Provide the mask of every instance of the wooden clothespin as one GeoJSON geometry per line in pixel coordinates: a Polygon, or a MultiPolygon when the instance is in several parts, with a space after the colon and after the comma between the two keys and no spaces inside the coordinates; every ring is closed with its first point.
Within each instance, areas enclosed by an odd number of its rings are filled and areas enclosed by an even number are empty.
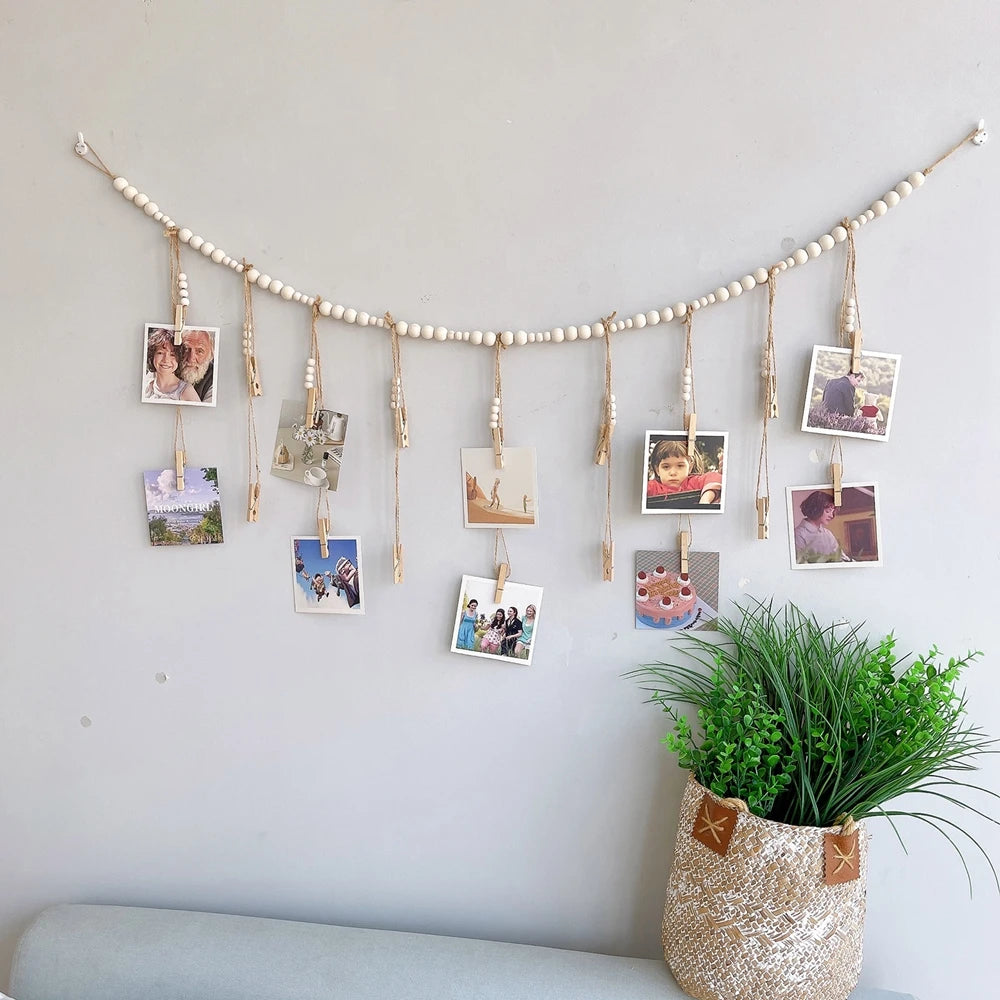
{"type": "Polygon", "coordinates": [[[259,507],[260,487],[260,483],[250,483],[248,489],[247,513],[246,518],[249,523],[257,522],[259,517],[259,507]]]}
{"type": "Polygon", "coordinates": [[[307,389],[306,411],[304,421],[306,429],[312,429],[316,407],[316,397],[317,391],[315,387],[307,389]]]}
{"type": "Polygon", "coordinates": [[[247,358],[247,382],[249,395],[255,397],[262,397],[262,388],[259,379],[259,373],[255,355],[249,355],[247,358]]]}
{"type": "Polygon", "coordinates": [[[756,501],[757,517],[757,535],[758,539],[767,539],[769,536],[769,497],[758,497],[756,501]]]}
{"type": "Polygon", "coordinates": [[[696,438],[697,420],[696,413],[692,412],[686,416],[687,445],[689,456],[693,456],[696,448],[696,438]]]}
{"type": "Polygon", "coordinates": [[[602,465],[606,464],[610,453],[611,437],[613,433],[613,427],[605,420],[600,426],[598,440],[595,455],[595,464],[602,465]]]}
{"type": "Polygon", "coordinates": [[[319,539],[321,557],[326,560],[329,556],[328,540],[329,524],[329,518],[322,516],[317,518],[317,524],[319,539]]]}
{"type": "Polygon", "coordinates": [[[775,378],[774,374],[769,374],[767,382],[767,386],[769,405],[769,419],[778,419],[779,415],[778,405],[778,401],[775,383],[775,378]]]}
{"type": "Polygon", "coordinates": [[[185,490],[184,472],[185,454],[183,450],[175,450],[175,465],[176,487],[179,492],[185,490]]]}
{"type": "Polygon", "coordinates": [[[602,542],[602,577],[603,581],[610,582],[614,580],[614,542],[602,542]]]}
{"type": "Polygon", "coordinates": [[[680,531],[679,536],[680,560],[680,572],[686,575],[689,571],[689,551],[690,533],[687,531],[680,531]]]}
{"type": "Polygon", "coordinates": [[[497,573],[497,579],[494,600],[497,603],[502,603],[503,599],[504,586],[508,576],[510,567],[508,563],[502,563],[498,566],[497,573]]]}
{"type": "Polygon", "coordinates": [[[842,505],[842,465],[839,463],[831,463],[831,473],[833,488],[834,504],[836,508],[842,505]]]}
{"type": "Polygon", "coordinates": [[[183,342],[184,320],[184,306],[178,302],[175,306],[174,319],[174,346],[181,346],[183,342]]]}
{"type": "Polygon", "coordinates": [[[851,365],[850,370],[852,373],[860,371],[862,350],[862,332],[859,325],[852,334],[851,355],[851,365]]]}
{"type": "Polygon", "coordinates": [[[406,406],[398,406],[396,412],[397,428],[397,432],[400,448],[404,449],[409,447],[408,422],[406,410],[406,406]]]}
{"type": "Polygon", "coordinates": [[[504,469],[503,458],[503,432],[502,427],[492,428],[492,434],[495,464],[496,469],[504,469]]]}
{"type": "Polygon", "coordinates": [[[398,584],[403,582],[404,577],[403,558],[403,548],[402,544],[393,544],[393,582],[398,584]]]}

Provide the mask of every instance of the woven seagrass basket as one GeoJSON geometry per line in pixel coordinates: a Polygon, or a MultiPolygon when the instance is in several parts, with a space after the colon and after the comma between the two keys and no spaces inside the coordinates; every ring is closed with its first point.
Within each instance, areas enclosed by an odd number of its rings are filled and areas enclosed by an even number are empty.
{"type": "Polygon", "coordinates": [[[847,828],[796,827],[766,820],[734,807],[736,801],[718,798],[690,777],[682,799],[674,860],[666,897],[662,933],[665,958],[680,986],[695,1000],[845,1000],[856,986],[861,970],[866,893],[867,835],[863,821],[851,828],[851,842],[839,839],[847,828]],[[724,853],[719,853],[718,830],[729,836],[724,853]],[[827,878],[851,878],[838,884],[827,884],[827,878]],[[830,854],[830,843],[843,846],[830,854]],[[695,833],[714,845],[707,848],[695,833]]]}

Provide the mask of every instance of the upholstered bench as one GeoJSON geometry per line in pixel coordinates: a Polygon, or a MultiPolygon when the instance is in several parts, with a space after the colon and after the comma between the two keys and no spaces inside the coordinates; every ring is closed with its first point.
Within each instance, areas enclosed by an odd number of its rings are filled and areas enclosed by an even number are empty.
{"type": "MultiPolygon", "coordinates": [[[[624,958],[541,947],[428,935],[195,912],[97,905],[61,905],[46,909],[24,933],[16,949],[9,992],[17,1000],[409,1000],[685,1000],[662,960],[624,958]]],[[[851,1000],[915,1000],[897,993],[859,988],[851,1000]]]]}

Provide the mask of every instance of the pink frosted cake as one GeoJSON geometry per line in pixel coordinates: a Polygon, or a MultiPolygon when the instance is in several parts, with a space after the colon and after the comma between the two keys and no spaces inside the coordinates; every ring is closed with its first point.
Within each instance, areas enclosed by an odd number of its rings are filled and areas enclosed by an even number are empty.
{"type": "Polygon", "coordinates": [[[664,567],[658,566],[651,572],[640,571],[636,577],[635,614],[641,623],[654,628],[677,628],[684,624],[692,617],[696,600],[695,588],[688,574],[678,574],[666,571],[664,567]]]}

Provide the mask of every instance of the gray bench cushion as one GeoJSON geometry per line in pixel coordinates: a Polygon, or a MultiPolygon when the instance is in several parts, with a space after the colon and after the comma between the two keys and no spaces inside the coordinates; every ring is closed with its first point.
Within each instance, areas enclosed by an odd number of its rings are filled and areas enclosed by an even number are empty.
{"type": "MultiPolygon", "coordinates": [[[[685,998],[661,960],[623,958],[540,947],[390,931],[360,929],[239,916],[113,906],[63,905],[46,909],[22,937],[16,952],[9,991],[16,1000],[356,1000],[681,1000],[685,998]]],[[[897,994],[859,990],[851,1000],[914,1000],[897,994]]]]}

